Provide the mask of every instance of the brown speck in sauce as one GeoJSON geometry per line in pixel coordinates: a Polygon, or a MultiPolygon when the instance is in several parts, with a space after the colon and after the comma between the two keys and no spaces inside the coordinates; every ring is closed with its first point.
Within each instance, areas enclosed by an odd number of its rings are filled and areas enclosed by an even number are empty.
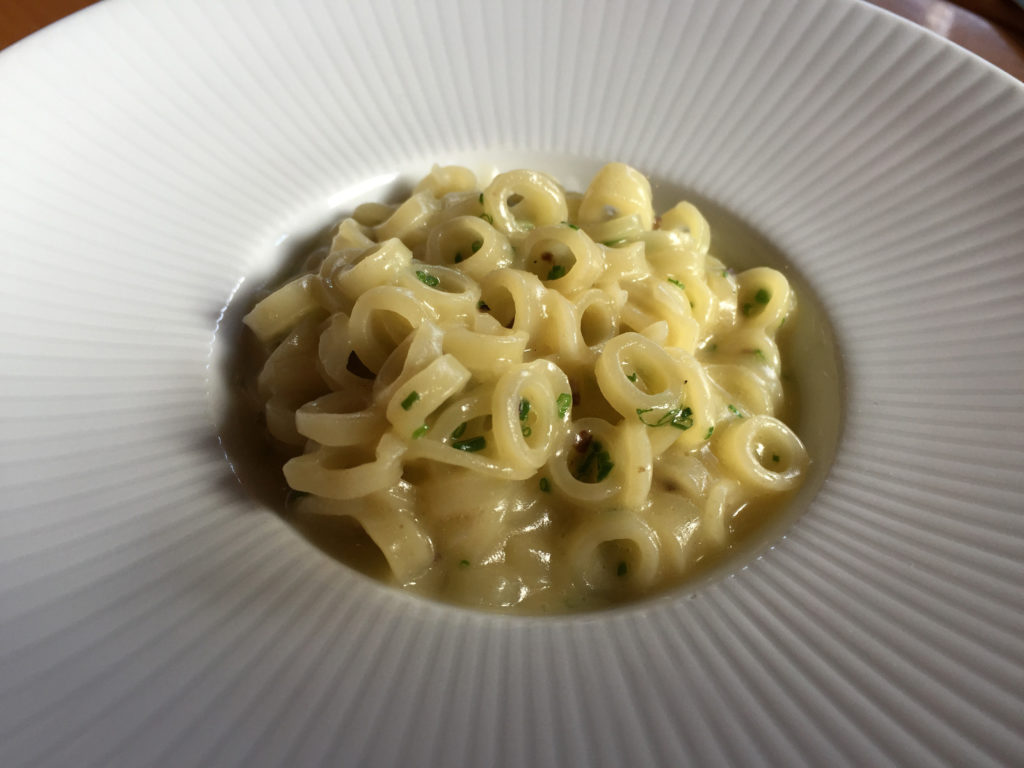
{"type": "Polygon", "coordinates": [[[574,444],[575,450],[580,453],[585,453],[589,447],[593,439],[592,433],[588,430],[583,430],[577,434],[574,444]]]}

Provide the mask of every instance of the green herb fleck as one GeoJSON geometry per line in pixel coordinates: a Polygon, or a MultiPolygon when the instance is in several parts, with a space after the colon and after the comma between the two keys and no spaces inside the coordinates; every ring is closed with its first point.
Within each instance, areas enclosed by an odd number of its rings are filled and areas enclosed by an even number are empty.
{"type": "Polygon", "coordinates": [[[728,269],[726,268],[721,271],[721,275],[723,278],[727,278],[729,273],[728,269]]]}
{"type": "Polygon", "coordinates": [[[742,419],[745,415],[732,404],[729,404],[727,407],[730,412],[742,419]]]}
{"type": "Polygon", "coordinates": [[[745,316],[749,316],[753,308],[753,304],[748,302],[742,305],[742,314],[745,316]]]}
{"type": "Polygon", "coordinates": [[[525,421],[528,416],[530,411],[531,405],[528,399],[522,398],[519,404],[519,417],[520,421],[525,421]]]}
{"type": "Polygon", "coordinates": [[[479,300],[477,303],[478,310],[486,312],[489,311],[490,307],[483,300],[479,300]]]}
{"type": "Polygon", "coordinates": [[[486,213],[481,213],[479,217],[488,223],[493,225],[494,221],[492,216],[486,213]]]}
{"type": "Polygon", "coordinates": [[[712,425],[713,426],[709,426],[708,430],[704,437],[705,441],[711,438],[712,435],[714,431],[714,426],[712,425]]]}
{"type": "Polygon", "coordinates": [[[402,409],[408,411],[412,406],[416,402],[420,399],[420,394],[416,391],[411,391],[401,403],[402,409]]]}
{"type": "Polygon", "coordinates": [[[467,426],[467,422],[463,422],[451,433],[451,437],[456,440],[462,437],[466,430],[467,426]]]}
{"type": "Polygon", "coordinates": [[[574,230],[579,230],[578,226],[567,221],[563,221],[562,224],[563,224],[574,230]]]}
{"type": "Polygon", "coordinates": [[[471,245],[471,252],[475,254],[483,245],[483,240],[474,240],[471,245]]]}
{"type": "Polygon", "coordinates": [[[532,428],[527,425],[521,425],[521,431],[524,438],[529,438],[532,434],[532,428]]]}
{"type": "Polygon", "coordinates": [[[572,404],[572,397],[570,393],[560,393],[556,400],[559,418],[564,419],[567,415],[572,404]]]}
{"type": "Polygon", "coordinates": [[[470,562],[466,559],[462,559],[459,564],[459,567],[463,568],[467,568],[470,566],[470,562]]]}
{"type": "Polygon", "coordinates": [[[484,194],[481,192],[479,196],[479,203],[482,205],[484,202],[484,194]]]}
{"type": "Polygon", "coordinates": [[[637,416],[641,422],[648,426],[655,427],[670,426],[684,431],[689,429],[694,425],[693,412],[690,407],[681,407],[665,411],[653,422],[648,420],[645,415],[653,411],[653,408],[640,408],[636,409],[637,416]]]}
{"type": "Polygon", "coordinates": [[[589,443],[583,460],[573,474],[578,479],[584,482],[588,482],[587,478],[592,475],[595,479],[591,482],[600,482],[606,478],[614,466],[609,453],[604,448],[601,442],[594,440],[589,443]]]}
{"type": "Polygon", "coordinates": [[[439,278],[423,270],[416,270],[416,276],[421,282],[430,287],[437,287],[440,282],[439,278]]]}
{"type": "Polygon", "coordinates": [[[463,261],[464,257],[462,253],[461,252],[457,252],[453,260],[454,263],[459,263],[463,261]]]}
{"type": "Polygon", "coordinates": [[[551,269],[548,274],[546,278],[548,280],[554,280],[558,279],[562,277],[566,274],[566,270],[564,266],[556,264],[551,269]]]}
{"type": "Polygon", "coordinates": [[[549,493],[551,488],[549,479],[546,477],[541,477],[539,481],[539,487],[542,492],[549,493]]]}
{"type": "Polygon", "coordinates": [[[765,289],[761,288],[756,292],[755,297],[755,301],[759,304],[766,305],[770,302],[771,298],[771,293],[765,289]]]}
{"type": "Polygon", "coordinates": [[[620,561],[617,568],[617,576],[622,577],[626,575],[628,571],[628,564],[624,561],[620,561]]]}
{"type": "Polygon", "coordinates": [[[486,439],[482,436],[475,437],[456,441],[451,444],[454,449],[470,453],[482,450],[486,447],[486,439]]]}
{"type": "Polygon", "coordinates": [[[711,343],[707,348],[709,352],[713,352],[717,351],[718,347],[717,343],[711,343]]]}
{"type": "Polygon", "coordinates": [[[780,456],[777,454],[773,454],[772,457],[772,461],[776,463],[780,462],[780,456]]]}
{"type": "Polygon", "coordinates": [[[753,354],[757,357],[762,360],[766,359],[764,354],[760,348],[756,348],[753,350],[753,354]]]}
{"type": "Polygon", "coordinates": [[[636,383],[638,379],[638,373],[634,372],[627,375],[627,379],[631,382],[636,383]]]}
{"type": "Polygon", "coordinates": [[[672,284],[685,291],[685,286],[682,282],[677,279],[669,277],[671,278],[667,278],[667,281],[672,284]]]}
{"type": "Polygon", "coordinates": [[[608,247],[616,247],[623,244],[627,242],[626,238],[622,238],[608,241],[604,241],[603,244],[608,247]]]}
{"type": "Polygon", "coordinates": [[[429,427],[427,424],[423,424],[415,430],[412,434],[413,440],[418,439],[429,431],[429,427]]]}

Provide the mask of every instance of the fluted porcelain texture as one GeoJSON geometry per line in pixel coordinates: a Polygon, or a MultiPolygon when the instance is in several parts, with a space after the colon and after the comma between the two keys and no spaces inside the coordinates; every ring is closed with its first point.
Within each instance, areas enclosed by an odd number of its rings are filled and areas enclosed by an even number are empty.
{"type": "Polygon", "coordinates": [[[0,764],[5,766],[518,765],[987,765],[1020,763],[1024,743],[1024,86],[936,37],[856,2],[437,2],[153,2],[108,0],[0,53],[0,764]],[[326,223],[347,189],[472,154],[527,163],[546,157],[625,161],[726,207],[781,248],[823,302],[836,331],[845,374],[845,428],[834,466],[813,505],[771,549],[722,578],[630,608],[578,617],[505,619],[420,601],[370,582],[321,555],[237,488],[217,443],[210,349],[221,309],[241,282],[268,269],[276,244],[308,223],[326,223]]]}

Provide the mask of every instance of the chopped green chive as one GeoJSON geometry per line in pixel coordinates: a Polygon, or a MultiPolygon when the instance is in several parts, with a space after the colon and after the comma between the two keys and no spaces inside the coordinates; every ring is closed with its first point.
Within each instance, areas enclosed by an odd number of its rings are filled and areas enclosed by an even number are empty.
{"type": "Polygon", "coordinates": [[[630,382],[636,383],[638,379],[638,374],[635,372],[628,374],[627,377],[630,382]]]}
{"type": "Polygon", "coordinates": [[[764,354],[760,348],[756,348],[753,350],[753,354],[757,357],[762,360],[766,359],[764,354]]]}
{"type": "Polygon", "coordinates": [[[451,444],[454,449],[466,452],[477,452],[486,448],[486,439],[482,436],[477,436],[472,438],[456,441],[451,444]]]}
{"type": "Polygon", "coordinates": [[[420,396],[417,391],[411,391],[407,396],[401,403],[402,409],[407,411],[411,408],[413,404],[419,400],[420,396]]]}
{"type": "Polygon", "coordinates": [[[727,278],[729,273],[728,269],[726,268],[721,271],[721,275],[723,278],[727,278]]]}
{"type": "Polygon", "coordinates": [[[483,245],[483,240],[475,240],[471,245],[471,253],[475,253],[480,250],[483,245]]]}
{"type": "Polygon", "coordinates": [[[482,205],[484,202],[484,194],[481,192],[479,196],[479,203],[482,205]]]}
{"type": "Polygon", "coordinates": [[[549,479],[546,477],[541,477],[539,481],[539,487],[541,491],[546,493],[550,492],[551,487],[549,479]]]}
{"type": "Polygon", "coordinates": [[[653,408],[640,408],[636,409],[637,416],[641,422],[648,426],[655,427],[670,426],[684,431],[689,429],[694,425],[693,412],[690,407],[680,407],[663,412],[655,421],[650,421],[644,416],[654,410],[653,408]]]}
{"type": "Polygon", "coordinates": [[[742,419],[745,415],[732,404],[729,404],[727,407],[730,412],[742,419]]]}
{"type": "Polygon", "coordinates": [[[778,463],[780,460],[780,456],[777,454],[773,454],[772,457],[772,461],[778,463]]]}
{"type": "Polygon", "coordinates": [[[567,221],[563,221],[562,224],[563,224],[574,230],[579,230],[578,226],[567,221]]]}
{"type": "Polygon", "coordinates": [[[457,252],[453,260],[454,263],[459,263],[463,261],[464,257],[462,253],[461,252],[457,252]]]}
{"type": "Polygon", "coordinates": [[[705,433],[704,439],[705,441],[709,439],[712,435],[714,431],[714,427],[713,425],[708,428],[708,430],[706,434],[705,433]]]}
{"type": "Polygon", "coordinates": [[[566,274],[566,270],[564,266],[556,264],[551,269],[548,274],[546,278],[548,280],[554,280],[558,279],[562,277],[566,274]]]}
{"type": "Polygon", "coordinates": [[[628,571],[628,564],[624,561],[620,561],[617,567],[617,576],[622,577],[626,575],[628,571]]]}
{"type": "Polygon", "coordinates": [[[530,411],[531,405],[528,399],[522,398],[519,404],[519,417],[520,421],[523,421],[527,418],[530,411]]]}
{"type": "Polygon", "coordinates": [[[440,282],[439,278],[423,270],[416,270],[416,276],[421,282],[430,287],[437,287],[440,282]]]}
{"type": "Polygon", "coordinates": [[[753,304],[748,302],[743,304],[741,309],[743,316],[749,316],[753,308],[753,304]]]}
{"type": "Polygon", "coordinates": [[[466,430],[467,426],[467,422],[463,422],[451,433],[451,437],[456,440],[462,437],[466,430]]]}
{"type": "Polygon", "coordinates": [[[481,213],[479,217],[488,223],[493,225],[494,221],[492,216],[486,213],[481,213]]]}
{"type": "Polygon", "coordinates": [[[486,312],[489,311],[490,307],[483,300],[479,300],[477,303],[478,310],[486,312]]]}
{"type": "Polygon", "coordinates": [[[530,437],[532,434],[532,428],[527,425],[521,425],[521,431],[524,438],[530,437]]]}
{"type": "Polygon", "coordinates": [[[616,247],[628,241],[624,238],[617,239],[608,241],[604,241],[603,244],[608,247],[616,247]]]}
{"type": "Polygon", "coordinates": [[[560,393],[556,400],[559,418],[564,419],[567,415],[572,404],[572,397],[570,393],[560,393]]]}
{"type": "Polygon", "coordinates": [[[429,431],[429,427],[427,424],[423,424],[415,430],[412,434],[412,439],[418,439],[429,431]]]}
{"type": "Polygon", "coordinates": [[[667,281],[672,284],[685,291],[685,286],[682,282],[677,279],[669,277],[671,278],[667,278],[667,281]]]}
{"type": "Polygon", "coordinates": [[[755,301],[759,304],[766,305],[770,302],[771,298],[771,293],[763,288],[757,291],[755,295],[755,301]]]}
{"type": "Polygon", "coordinates": [[[470,562],[466,559],[462,559],[459,563],[460,568],[467,568],[470,566],[470,562]]]}
{"type": "Polygon", "coordinates": [[[609,453],[598,440],[593,440],[588,444],[584,458],[573,474],[578,479],[584,482],[600,482],[605,479],[614,467],[609,453]],[[593,481],[586,480],[591,476],[595,477],[593,481]]]}

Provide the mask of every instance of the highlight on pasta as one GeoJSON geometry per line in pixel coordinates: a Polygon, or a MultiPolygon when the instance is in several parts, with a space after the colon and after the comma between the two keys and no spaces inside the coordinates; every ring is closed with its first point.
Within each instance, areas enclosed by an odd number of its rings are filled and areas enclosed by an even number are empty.
{"type": "Polygon", "coordinates": [[[699,209],[684,201],[656,215],[649,181],[633,167],[612,162],[601,169],[582,193],[567,192],[553,177],[531,169],[501,173],[483,187],[466,167],[435,167],[400,205],[363,204],[335,227],[331,244],[310,256],[301,272],[259,301],[243,320],[267,350],[257,384],[268,431],[295,453],[282,467],[297,516],[341,516],[354,520],[386,560],[389,581],[413,592],[473,607],[531,613],[583,610],[634,599],[679,583],[732,545],[739,529],[770,513],[802,483],[809,458],[799,438],[778,416],[786,398],[777,335],[797,307],[786,276],[765,266],[735,273],[711,254],[711,232],[699,209]]]}

